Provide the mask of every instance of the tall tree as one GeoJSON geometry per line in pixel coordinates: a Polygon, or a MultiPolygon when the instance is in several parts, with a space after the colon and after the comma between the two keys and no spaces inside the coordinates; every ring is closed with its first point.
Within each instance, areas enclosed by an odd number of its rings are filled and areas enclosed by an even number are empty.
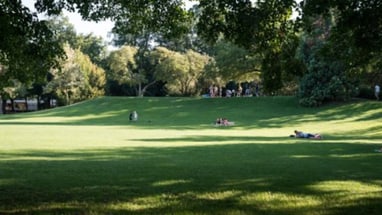
{"type": "Polygon", "coordinates": [[[92,34],[89,34],[85,35],[81,34],[77,36],[77,41],[78,47],[81,51],[83,53],[87,55],[88,55],[92,62],[98,65],[98,66],[102,66],[102,64],[106,57],[106,51],[107,47],[105,42],[103,41],[102,37],[96,36],[92,34]]]}
{"type": "Polygon", "coordinates": [[[281,0],[253,1],[247,0],[235,1],[217,0],[213,1],[201,0],[199,5],[201,12],[198,25],[198,33],[204,38],[212,43],[218,41],[223,38],[249,50],[259,56],[261,61],[261,69],[265,90],[269,92],[275,92],[283,86],[282,79],[283,75],[281,62],[285,60],[282,51],[285,46],[289,46],[295,35],[295,27],[294,22],[291,18],[293,8],[297,7],[296,1],[290,0],[281,0]]]}
{"type": "Polygon", "coordinates": [[[158,47],[152,51],[151,56],[152,63],[155,67],[156,72],[155,77],[159,80],[165,81],[168,91],[169,89],[169,94],[176,95],[193,95],[198,94],[201,88],[198,85],[198,83],[202,77],[205,67],[210,59],[208,56],[200,54],[191,50],[189,50],[185,53],[171,51],[166,48],[162,47],[158,47]]]}
{"type": "Polygon", "coordinates": [[[79,100],[80,95],[80,88],[84,86],[84,74],[81,72],[80,67],[75,61],[76,56],[75,55],[75,50],[71,49],[69,45],[67,45],[63,48],[65,48],[67,59],[64,60],[61,65],[61,68],[52,70],[53,79],[49,82],[45,88],[45,92],[48,93],[52,92],[56,94],[60,101],[62,101],[64,105],[72,104],[75,100],[79,100]]]}
{"type": "Polygon", "coordinates": [[[212,43],[218,40],[222,35],[226,39],[244,47],[254,50],[268,49],[273,43],[277,43],[284,38],[291,27],[291,22],[290,18],[293,9],[296,5],[295,1],[291,0],[276,0],[258,1],[244,0],[236,1],[216,0],[212,1],[206,0],[200,0],[199,8],[201,14],[197,25],[199,35],[212,43]]]}
{"type": "Polygon", "coordinates": [[[382,81],[382,77],[379,72],[372,71],[379,69],[382,62],[381,58],[382,42],[382,18],[380,15],[382,12],[382,2],[377,0],[338,0],[328,1],[306,0],[302,2],[304,27],[308,33],[315,30],[315,23],[318,17],[323,17],[331,20],[333,24],[327,37],[326,45],[322,48],[322,52],[326,52],[327,55],[331,54],[334,59],[342,61],[346,75],[361,78],[370,84],[382,81]],[[329,51],[335,49],[335,53],[329,51]]]}
{"type": "MultiPolygon", "coordinates": [[[[349,52],[353,56],[352,61],[358,60],[365,62],[375,53],[379,53],[382,47],[382,36],[380,32],[382,32],[382,18],[380,15],[382,12],[382,2],[377,0],[334,0],[330,1],[310,0],[306,0],[302,2],[304,16],[303,17],[306,29],[314,25],[312,25],[314,21],[313,17],[317,15],[321,15],[325,17],[332,17],[335,12],[335,23],[332,30],[331,39],[341,44],[346,43],[348,49],[343,50],[343,52],[349,52]]],[[[341,47],[345,48],[346,46],[341,47]]]]}
{"type": "Polygon", "coordinates": [[[63,60],[59,69],[53,69],[51,72],[53,76],[52,80],[47,85],[45,88],[45,93],[53,93],[66,105],[76,102],[103,95],[104,93],[104,87],[106,80],[104,71],[92,63],[88,57],[78,50],[74,50],[67,44],[64,48],[66,52],[67,59],[63,60]]]}
{"type": "Polygon", "coordinates": [[[47,22],[49,27],[55,34],[55,36],[61,45],[69,44],[73,49],[79,49],[85,54],[89,56],[93,63],[96,63],[97,65],[101,65],[106,56],[106,45],[105,41],[103,41],[102,37],[97,37],[91,33],[86,35],[80,34],[78,35],[75,29],[73,24],[69,22],[69,17],[60,14],[56,15],[50,17],[47,22]]]}
{"type": "Polygon", "coordinates": [[[26,86],[30,86],[34,82],[38,82],[44,80],[49,69],[58,66],[59,58],[63,56],[64,52],[55,37],[53,32],[49,28],[46,21],[40,21],[36,14],[32,13],[29,9],[23,6],[20,0],[6,0],[0,2],[0,64],[5,68],[0,75],[0,92],[4,105],[6,97],[10,97],[4,89],[6,87],[15,80],[22,83],[26,86]]]}
{"type": "Polygon", "coordinates": [[[176,0],[148,1],[144,0],[132,1],[116,1],[94,0],[37,0],[36,7],[40,12],[46,12],[50,15],[54,14],[58,14],[64,9],[71,11],[77,10],[82,16],[84,19],[89,20],[98,21],[110,18],[116,22],[117,31],[122,35],[141,33],[141,29],[150,31],[151,32],[160,33],[166,37],[172,37],[180,35],[187,31],[187,28],[183,25],[184,21],[188,19],[188,15],[184,8],[184,2],[181,0],[176,0]]]}
{"type": "Polygon", "coordinates": [[[59,41],[60,45],[69,44],[72,48],[77,49],[79,46],[77,37],[77,33],[73,24],[69,22],[69,17],[65,16],[61,13],[57,15],[50,16],[47,22],[49,28],[54,34],[58,41],[59,41]]]}
{"type": "Polygon", "coordinates": [[[57,65],[57,55],[63,54],[63,51],[55,39],[53,33],[48,27],[46,22],[38,20],[37,15],[30,12],[30,10],[22,5],[20,0],[6,0],[0,2],[0,42],[0,63],[8,66],[9,72],[13,73],[14,78],[21,79],[36,76],[44,76],[47,68],[57,65]],[[36,74],[31,74],[27,71],[32,71],[36,74]]]}
{"type": "Polygon", "coordinates": [[[336,57],[337,50],[332,50],[331,47],[330,36],[333,25],[333,19],[330,17],[317,16],[310,32],[306,32],[303,34],[302,41],[298,54],[306,66],[306,72],[301,80],[298,94],[301,104],[307,106],[318,106],[326,102],[336,100],[345,100],[354,95],[354,92],[356,88],[354,79],[347,74],[348,68],[346,63],[340,58],[336,57]]]}
{"type": "Polygon", "coordinates": [[[107,62],[109,70],[108,75],[108,79],[116,81],[120,84],[134,85],[138,82],[137,78],[134,74],[135,69],[137,68],[137,64],[135,60],[135,56],[138,51],[138,49],[134,47],[130,46],[124,46],[110,53],[108,57],[107,62]]]}
{"type": "Polygon", "coordinates": [[[214,56],[217,68],[220,72],[220,76],[228,82],[233,80],[238,81],[248,81],[253,80],[254,77],[259,75],[261,67],[261,60],[259,56],[257,56],[249,51],[230,42],[219,41],[214,48],[213,56],[214,56]]]}
{"type": "Polygon", "coordinates": [[[105,95],[106,74],[104,70],[92,61],[90,57],[82,52],[79,48],[75,51],[76,57],[75,62],[79,65],[80,69],[80,70],[84,75],[84,87],[81,88],[81,100],[84,100],[101,96],[105,95]]]}

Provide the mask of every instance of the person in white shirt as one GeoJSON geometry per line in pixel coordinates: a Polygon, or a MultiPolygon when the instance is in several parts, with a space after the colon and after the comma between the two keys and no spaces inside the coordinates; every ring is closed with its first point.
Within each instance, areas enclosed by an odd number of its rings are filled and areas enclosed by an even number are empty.
{"type": "Polygon", "coordinates": [[[377,100],[379,100],[380,88],[380,87],[377,83],[375,86],[375,96],[377,100]]]}
{"type": "Polygon", "coordinates": [[[138,115],[136,111],[134,111],[130,113],[129,118],[130,121],[137,121],[138,119],[138,115]]]}

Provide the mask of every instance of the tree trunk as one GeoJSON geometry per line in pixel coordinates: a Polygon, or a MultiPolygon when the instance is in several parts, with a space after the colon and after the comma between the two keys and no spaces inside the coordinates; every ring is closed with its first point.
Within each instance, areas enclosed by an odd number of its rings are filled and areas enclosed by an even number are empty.
{"type": "Polygon", "coordinates": [[[70,101],[69,92],[66,90],[64,90],[65,98],[66,101],[65,102],[66,107],[68,105],[70,105],[70,101]]]}
{"type": "Polygon", "coordinates": [[[142,88],[142,84],[141,81],[138,85],[138,95],[139,97],[143,97],[142,88]]]}
{"type": "Polygon", "coordinates": [[[5,114],[6,114],[6,112],[7,100],[6,99],[2,99],[2,108],[1,106],[2,110],[2,113],[5,114]]]}
{"type": "Polygon", "coordinates": [[[14,113],[15,113],[15,110],[14,99],[10,99],[11,101],[11,112],[14,113]]]}
{"type": "Polygon", "coordinates": [[[37,96],[37,110],[40,110],[41,108],[41,103],[40,105],[41,100],[40,96],[37,96]]]}
{"type": "Polygon", "coordinates": [[[28,112],[29,110],[28,101],[26,96],[25,98],[25,106],[26,110],[24,111],[28,112]]]}
{"type": "Polygon", "coordinates": [[[47,97],[47,99],[43,102],[45,103],[46,101],[45,108],[48,109],[52,108],[51,102],[52,102],[51,96],[47,97]]]}
{"type": "Polygon", "coordinates": [[[144,94],[148,88],[156,83],[158,81],[154,81],[150,83],[143,87],[141,91],[141,95],[139,96],[143,97],[144,95],[144,94]]]}

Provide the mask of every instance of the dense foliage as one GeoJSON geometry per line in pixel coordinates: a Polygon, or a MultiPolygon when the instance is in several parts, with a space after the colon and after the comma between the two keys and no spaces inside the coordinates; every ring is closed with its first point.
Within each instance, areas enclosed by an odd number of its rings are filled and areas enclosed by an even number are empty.
{"type": "Polygon", "coordinates": [[[65,50],[67,58],[61,62],[61,68],[50,71],[54,78],[46,85],[45,90],[46,93],[52,93],[57,96],[57,97],[62,104],[68,104],[104,95],[104,89],[106,81],[106,78],[104,70],[95,65],[91,62],[89,57],[78,50],[73,50],[69,45],[65,45],[65,50]]]}
{"type": "Polygon", "coordinates": [[[341,100],[346,100],[356,94],[356,86],[354,80],[352,80],[346,72],[347,70],[347,64],[341,59],[336,57],[336,50],[331,50],[330,47],[329,37],[334,25],[332,19],[319,16],[314,19],[315,21],[310,32],[303,33],[300,46],[297,54],[306,67],[306,72],[300,82],[298,95],[300,99],[300,104],[307,106],[318,106],[328,101],[341,100]]]}
{"type": "MultiPolygon", "coordinates": [[[[186,8],[184,2],[180,0],[149,1],[69,0],[36,0],[37,12],[46,12],[51,18],[47,21],[39,21],[36,15],[22,5],[20,0],[13,1],[5,0],[0,3],[0,39],[5,42],[0,43],[0,92],[3,100],[27,96],[33,92],[39,99],[44,93],[43,88],[59,76],[57,67],[62,66],[63,44],[68,44],[70,48],[80,56],[85,53],[88,57],[82,57],[88,66],[75,65],[81,70],[89,70],[91,63],[104,69],[107,76],[106,92],[112,95],[196,95],[212,84],[222,87],[228,83],[251,82],[260,78],[264,93],[269,95],[294,94],[299,96],[301,104],[311,106],[321,105],[326,102],[336,100],[345,100],[355,95],[359,89],[371,90],[371,86],[382,81],[382,76],[379,70],[381,65],[382,31],[382,2],[375,0],[335,0],[331,1],[311,0],[300,1],[292,0],[238,0],[200,0],[191,8],[186,8]],[[107,19],[114,21],[115,25],[112,31],[115,44],[124,47],[107,54],[105,45],[101,38],[91,35],[78,35],[66,17],[59,16],[63,10],[79,12],[85,20],[96,21],[107,19]],[[137,50],[127,58],[122,57],[126,46],[137,50]]],[[[82,71],[85,75],[81,84],[85,86],[88,79],[91,86],[103,86],[98,78],[91,78],[91,73],[82,71]]],[[[88,91],[94,96],[102,94],[100,89],[88,91]]],[[[80,95],[81,100],[89,97],[80,95]]]]}
{"type": "Polygon", "coordinates": [[[200,20],[198,24],[198,32],[201,37],[212,43],[222,37],[234,43],[251,51],[252,53],[257,55],[260,61],[261,69],[265,90],[269,93],[274,93],[283,87],[282,74],[282,63],[287,55],[281,53],[293,42],[293,38],[295,26],[291,18],[293,8],[297,4],[292,0],[281,0],[259,1],[255,3],[249,0],[239,1],[213,1],[201,0],[199,5],[201,12],[200,20]]]}
{"type": "Polygon", "coordinates": [[[19,96],[22,97],[28,94],[26,90],[36,83],[43,81],[50,68],[58,67],[58,59],[63,55],[63,51],[55,37],[54,32],[51,31],[45,21],[40,21],[36,14],[31,13],[30,10],[22,5],[21,0],[5,0],[0,2],[0,92],[0,96],[2,100],[2,111],[5,112],[5,101],[10,98],[13,104],[13,99],[19,96]]]}
{"type": "Polygon", "coordinates": [[[315,104],[319,104],[326,100],[342,99],[354,96],[358,89],[363,89],[360,96],[371,98],[370,93],[374,84],[381,83],[382,79],[381,74],[377,65],[381,65],[381,54],[382,42],[381,27],[382,19],[379,15],[382,11],[382,5],[381,1],[369,0],[359,0],[357,1],[343,0],[326,1],[311,0],[303,2],[303,15],[304,27],[307,37],[303,37],[305,44],[305,50],[302,56],[306,59],[313,55],[306,53],[306,47],[310,47],[310,53],[314,53],[314,59],[305,63],[310,68],[317,68],[308,70],[308,73],[300,86],[301,91],[300,95],[302,103],[313,99],[315,104]],[[320,80],[315,85],[316,90],[309,93],[306,81],[315,82],[311,80],[314,75],[320,80]],[[317,91],[325,92],[325,99],[321,96],[317,96],[317,91]]]}
{"type": "Polygon", "coordinates": [[[187,31],[187,29],[184,24],[189,18],[188,14],[183,8],[183,0],[168,0],[156,1],[152,0],[146,1],[120,1],[98,0],[37,0],[37,9],[42,12],[43,11],[47,12],[49,15],[58,14],[64,9],[71,11],[79,10],[78,11],[84,19],[97,21],[109,18],[115,21],[116,25],[115,29],[120,35],[129,34],[142,34],[142,31],[159,32],[167,37],[171,37],[178,36],[187,31]]]}

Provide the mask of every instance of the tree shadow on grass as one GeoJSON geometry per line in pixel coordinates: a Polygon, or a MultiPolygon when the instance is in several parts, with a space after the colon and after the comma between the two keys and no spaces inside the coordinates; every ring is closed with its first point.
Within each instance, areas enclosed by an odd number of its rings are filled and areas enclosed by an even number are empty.
{"type": "MultiPolygon", "coordinates": [[[[378,214],[382,209],[381,168],[382,155],[372,152],[369,145],[313,141],[304,140],[293,143],[270,144],[265,137],[261,139],[265,143],[239,143],[250,138],[233,137],[239,142],[235,144],[173,147],[149,147],[84,150],[73,152],[29,151],[0,154],[0,213],[24,213],[45,214],[49,213],[74,214],[227,214],[308,214],[314,213],[325,214],[378,214]],[[331,183],[338,184],[330,187],[331,183]]],[[[228,142],[231,137],[208,136],[205,140],[201,137],[182,141],[208,141],[215,139],[228,142]]],[[[165,138],[161,141],[180,141],[165,138]]]]}

